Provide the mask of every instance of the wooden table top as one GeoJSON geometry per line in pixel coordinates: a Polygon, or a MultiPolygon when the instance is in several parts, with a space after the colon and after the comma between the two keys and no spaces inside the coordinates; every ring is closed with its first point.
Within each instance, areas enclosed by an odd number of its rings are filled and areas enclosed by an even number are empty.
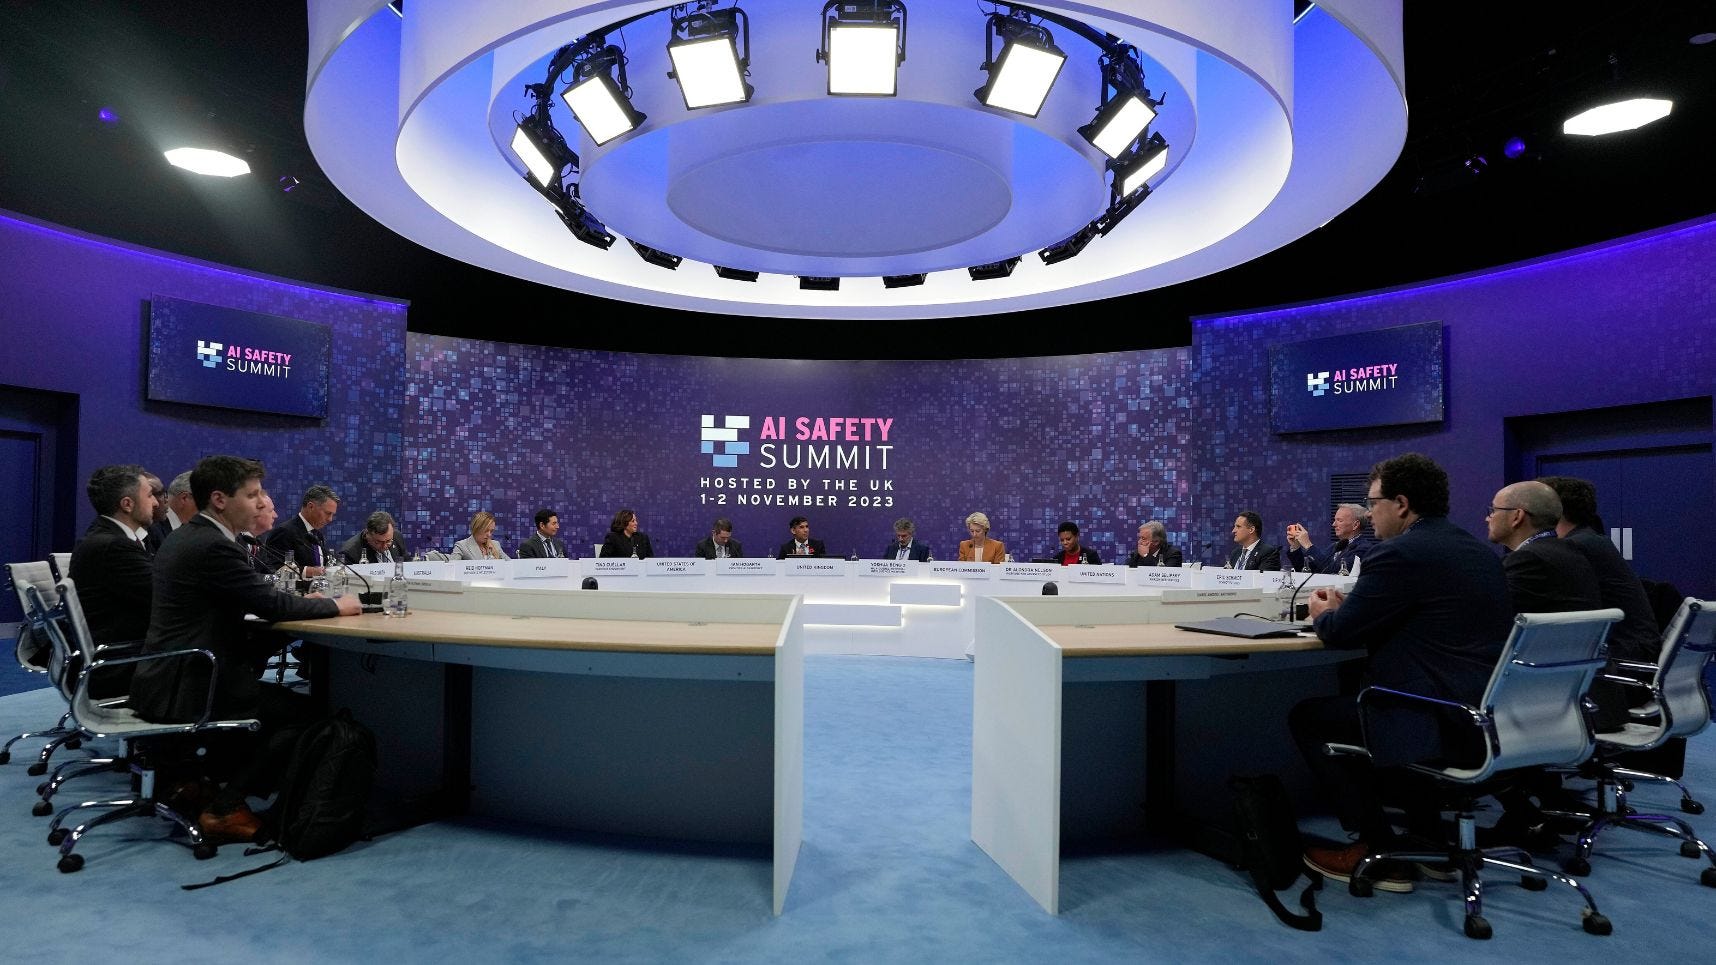
{"type": "Polygon", "coordinates": [[[307,636],[349,637],[380,641],[404,641],[555,650],[773,656],[782,627],[777,624],[601,620],[554,617],[525,617],[440,611],[415,611],[403,619],[374,614],[276,623],[274,629],[307,636]]]}
{"type": "Polygon", "coordinates": [[[1064,658],[1087,657],[1201,655],[1223,655],[1320,650],[1324,645],[1314,636],[1248,639],[1182,630],[1170,624],[1114,624],[1110,625],[1061,625],[1039,626],[1040,631],[1062,649],[1064,658]]]}

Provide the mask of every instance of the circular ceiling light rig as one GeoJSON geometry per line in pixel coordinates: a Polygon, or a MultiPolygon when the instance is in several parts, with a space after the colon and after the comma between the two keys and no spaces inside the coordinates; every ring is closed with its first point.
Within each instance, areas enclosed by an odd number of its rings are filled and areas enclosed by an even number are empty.
{"type": "Polygon", "coordinates": [[[706,0],[667,7],[610,0],[481,1],[377,9],[362,0],[310,0],[311,53],[305,126],[318,160],[347,197],[392,229],[458,259],[561,287],[666,307],[800,317],[935,317],[1022,309],[1104,298],[1196,277],[1252,258],[1312,230],[1364,195],[1391,166],[1404,139],[1399,0],[1337,0],[1299,8],[1297,22],[1274,0],[1105,0],[1077,5],[951,4],[874,0],[706,0]],[[662,273],[688,259],[711,271],[662,273]],[[639,258],[610,252],[623,236],[639,258]],[[1149,217],[1127,217],[1148,199],[1149,217]]]}

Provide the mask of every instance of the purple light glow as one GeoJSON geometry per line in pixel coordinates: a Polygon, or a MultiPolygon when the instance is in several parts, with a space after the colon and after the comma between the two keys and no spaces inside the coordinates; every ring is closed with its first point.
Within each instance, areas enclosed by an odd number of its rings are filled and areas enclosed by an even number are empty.
{"type": "Polygon", "coordinates": [[[1511,137],[1505,142],[1504,149],[1505,156],[1511,159],[1516,159],[1522,156],[1526,150],[1526,145],[1522,138],[1517,137],[1511,137]]]}
{"type": "Polygon", "coordinates": [[[98,111],[98,119],[104,123],[109,124],[114,124],[118,122],[119,116],[112,108],[104,107],[98,111]]]}

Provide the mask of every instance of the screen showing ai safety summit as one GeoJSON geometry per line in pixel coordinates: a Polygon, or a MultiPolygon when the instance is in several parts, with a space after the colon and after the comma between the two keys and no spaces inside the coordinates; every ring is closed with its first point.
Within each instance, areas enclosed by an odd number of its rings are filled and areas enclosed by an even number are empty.
{"type": "Polygon", "coordinates": [[[156,296],[149,304],[147,399],[316,418],[327,416],[331,329],[324,324],[156,296]]]}
{"type": "Polygon", "coordinates": [[[1328,337],[1273,346],[1270,350],[1271,402],[1271,428],[1277,434],[1442,421],[1444,414],[1445,367],[1442,323],[1430,322],[1328,337]]]}

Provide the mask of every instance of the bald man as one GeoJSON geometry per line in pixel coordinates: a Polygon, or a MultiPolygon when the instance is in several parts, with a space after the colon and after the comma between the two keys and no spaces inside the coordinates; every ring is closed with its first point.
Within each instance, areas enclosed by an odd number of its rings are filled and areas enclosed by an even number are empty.
{"type": "Polygon", "coordinates": [[[1551,487],[1534,480],[1507,485],[1496,493],[1486,515],[1489,540],[1509,549],[1502,562],[1511,604],[1516,613],[1543,613],[1598,609],[1604,607],[1596,573],[1584,554],[1571,544],[1557,539],[1556,527],[1562,512],[1559,498],[1551,487]]]}

